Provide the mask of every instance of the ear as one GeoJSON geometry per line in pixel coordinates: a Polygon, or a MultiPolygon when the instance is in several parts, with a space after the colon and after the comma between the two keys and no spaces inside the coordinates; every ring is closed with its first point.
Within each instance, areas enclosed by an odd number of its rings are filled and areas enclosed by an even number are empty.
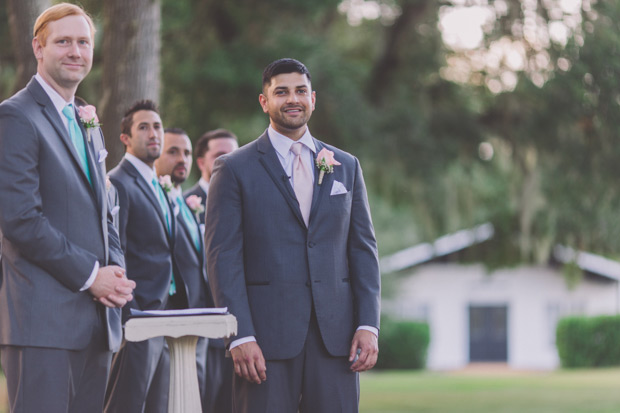
{"type": "Polygon", "coordinates": [[[129,145],[131,141],[131,136],[127,135],[128,134],[121,133],[120,137],[120,141],[127,147],[131,146],[129,145]]]}
{"type": "Polygon", "coordinates": [[[312,110],[316,109],[315,108],[316,98],[316,92],[314,91],[313,90],[311,96],[312,106],[312,110]]]}
{"type": "Polygon", "coordinates": [[[196,158],[196,164],[201,173],[204,171],[206,165],[205,164],[205,156],[201,157],[196,158]]]}
{"type": "Polygon", "coordinates": [[[43,45],[39,42],[38,37],[34,37],[32,41],[32,46],[35,57],[38,60],[42,59],[43,55],[42,48],[43,50],[43,45]]]}
{"type": "Polygon", "coordinates": [[[264,94],[260,94],[259,97],[259,102],[264,112],[264,113],[268,113],[267,103],[267,99],[264,94]]]}

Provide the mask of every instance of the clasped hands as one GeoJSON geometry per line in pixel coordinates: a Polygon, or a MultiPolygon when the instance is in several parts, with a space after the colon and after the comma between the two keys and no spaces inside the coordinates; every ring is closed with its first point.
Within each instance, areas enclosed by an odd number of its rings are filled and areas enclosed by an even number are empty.
{"type": "Polygon", "coordinates": [[[137,284],[132,280],[127,279],[125,273],[125,269],[115,265],[100,267],[94,282],[88,290],[93,295],[95,300],[110,308],[121,308],[134,298],[132,294],[137,284]]]}
{"type": "MultiPolygon", "coordinates": [[[[259,384],[266,380],[266,364],[262,351],[256,342],[252,341],[240,345],[230,350],[231,355],[233,359],[235,373],[239,376],[251,382],[259,384]]],[[[361,372],[371,369],[376,363],[378,356],[378,340],[376,335],[369,331],[359,329],[355,334],[352,341],[349,357],[349,362],[352,362],[350,369],[355,372],[361,372]]]]}

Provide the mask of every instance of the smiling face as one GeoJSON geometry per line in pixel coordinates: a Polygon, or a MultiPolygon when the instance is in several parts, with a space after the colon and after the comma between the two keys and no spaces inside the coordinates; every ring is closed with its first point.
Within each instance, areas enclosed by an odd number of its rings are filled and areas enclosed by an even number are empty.
{"type": "Polygon", "coordinates": [[[32,44],[34,53],[38,63],[38,72],[49,85],[68,101],[72,98],[79,84],[89,72],[92,66],[93,50],[93,44],[91,34],[91,29],[87,21],[83,16],[73,15],[48,23],[48,33],[44,46],[36,36],[32,44]]]}
{"type": "Polygon", "coordinates": [[[307,124],[315,107],[315,92],[312,91],[311,84],[306,75],[294,72],[280,74],[272,77],[270,83],[259,97],[259,101],[262,107],[263,111],[269,115],[271,126],[278,132],[294,140],[300,139],[305,132],[307,124]]]}
{"type": "Polygon", "coordinates": [[[161,153],[164,136],[164,131],[161,119],[158,113],[148,110],[139,110],[133,114],[132,120],[131,131],[130,135],[122,133],[120,139],[125,144],[127,152],[135,156],[146,164],[152,167],[155,160],[160,157],[161,153]]]}
{"type": "Polygon", "coordinates": [[[192,149],[191,142],[188,136],[184,134],[178,134],[169,132],[164,134],[164,142],[162,154],[155,162],[156,171],[158,176],[170,175],[172,181],[176,186],[184,182],[187,178],[192,162],[192,149]]]}

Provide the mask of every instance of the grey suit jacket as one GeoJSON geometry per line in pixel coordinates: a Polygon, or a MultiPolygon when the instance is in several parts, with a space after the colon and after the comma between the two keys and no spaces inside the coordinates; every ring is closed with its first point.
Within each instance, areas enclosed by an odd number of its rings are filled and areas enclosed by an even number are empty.
{"type": "MultiPolygon", "coordinates": [[[[172,274],[178,275],[174,254],[175,233],[177,224],[170,204],[168,205],[172,228],[169,234],[164,215],[153,191],[133,165],[124,158],[116,167],[109,172],[109,178],[117,190],[120,208],[118,214],[120,240],[126,259],[127,277],[135,281],[134,300],[124,307],[124,315],[127,316],[130,307],[142,310],[160,310],[165,308],[169,297],[168,293],[172,274]]],[[[180,281],[177,285],[179,291],[186,293],[184,284],[180,281]]]]}
{"type": "Polygon", "coordinates": [[[217,160],[210,184],[205,239],[209,280],[217,306],[228,306],[230,312],[238,318],[238,337],[254,335],[266,359],[286,359],[296,356],[303,348],[313,307],[315,312],[323,341],[329,353],[335,356],[347,356],[355,328],[360,325],[379,326],[380,298],[380,280],[376,245],[362,173],[357,159],[348,153],[315,140],[317,151],[325,147],[335,152],[335,159],[343,164],[334,168],[334,173],[325,175],[322,184],[318,185],[318,172],[315,167],[315,184],[308,228],[306,228],[292,187],[265,132],[260,138],[232,153],[217,160]],[[330,195],[334,181],[340,181],[349,192],[339,195],[330,195]]]}
{"type": "Polygon", "coordinates": [[[81,167],[69,134],[51,101],[38,82],[32,78],[27,87],[0,105],[0,235],[2,247],[2,273],[0,281],[0,344],[71,349],[83,349],[89,345],[99,312],[106,313],[108,328],[108,344],[111,349],[117,349],[121,340],[120,313],[118,309],[110,310],[95,302],[87,291],[79,292],[91,274],[96,260],[101,267],[113,263],[124,267],[124,261],[118,237],[108,212],[105,191],[105,180],[91,139],[85,139],[92,180],[90,185],[81,167]]]}

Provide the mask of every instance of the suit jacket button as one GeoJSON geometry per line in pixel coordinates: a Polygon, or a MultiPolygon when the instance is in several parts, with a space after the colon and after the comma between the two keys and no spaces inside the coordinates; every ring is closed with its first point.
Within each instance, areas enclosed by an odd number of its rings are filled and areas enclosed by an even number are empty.
{"type": "Polygon", "coordinates": [[[313,242],[309,242],[308,244],[309,248],[313,248],[315,245],[315,243],[313,242]]]}

